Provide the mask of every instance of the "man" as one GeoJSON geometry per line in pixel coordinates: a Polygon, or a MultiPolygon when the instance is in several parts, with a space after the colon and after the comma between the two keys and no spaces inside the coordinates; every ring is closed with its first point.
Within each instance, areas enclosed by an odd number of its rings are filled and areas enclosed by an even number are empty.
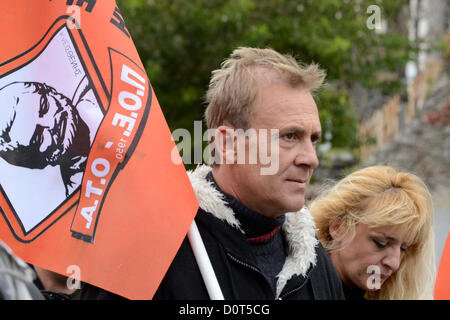
{"type": "Polygon", "coordinates": [[[42,169],[49,165],[54,166],[59,165],[63,182],[65,187],[66,197],[79,185],[74,180],[74,176],[78,174],[80,179],[85,167],[87,158],[90,148],[89,128],[79,115],[71,100],[58,92],[53,88],[43,83],[35,82],[13,82],[0,89],[0,156],[10,164],[33,169],[42,169]]]}
{"type": "MultiPolygon", "coordinates": [[[[271,49],[237,48],[222,65],[221,69],[214,71],[207,94],[207,107],[205,115],[208,128],[217,128],[214,138],[214,158],[219,161],[211,166],[201,166],[189,175],[200,206],[196,219],[197,224],[219,284],[225,299],[344,299],[342,286],[329,258],[315,236],[314,222],[308,211],[303,209],[306,187],[318,163],[315,148],[321,137],[321,129],[317,108],[311,93],[322,85],[325,73],[315,65],[302,66],[292,57],[282,55],[271,49]],[[270,159],[277,162],[275,173],[264,174],[264,169],[273,164],[263,163],[260,151],[258,161],[250,163],[251,151],[263,148],[270,151],[270,159]],[[240,149],[237,143],[243,130],[254,132],[244,137],[245,147],[240,149]],[[267,140],[271,148],[261,144],[267,140]],[[239,152],[244,150],[248,153],[243,157],[239,152]],[[239,163],[238,158],[245,159],[246,163],[239,163]],[[256,143],[258,148],[251,148],[256,143]]],[[[208,299],[208,295],[189,243],[185,240],[153,299],[208,299]]]]}
{"type": "MultiPolygon", "coordinates": [[[[320,139],[321,131],[317,108],[310,92],[320,87],[325,75],[316,65],[302,66],[292,57],[282,55],[270,49],[237,48],[223,64],[222,68],[214,71],[207,94],[208,105],[205,115],[208,128],[215,129],[212,158],[216,160],[211,166],[200,166],[190,174],[191,183],[199,201],[199,209],[195,220],[223,295],[225,299],[344,299],[342,285],[330,259],[316,237],[313,219],[307,210],[303,209],[306,187],[318,162],[315,147],[320,139]],[[261,150],[270,150],[268,155],[272,163],[263,160],[261,150]],[[278,170],[263,170],[271,168],[278,170]]],[[[153,299],[210,299],[207,290],[189,242],[186,237],[153,299]]],[[[118,297],[86,284],[81,295],[86,299],[109,299],[118,297]]]]}

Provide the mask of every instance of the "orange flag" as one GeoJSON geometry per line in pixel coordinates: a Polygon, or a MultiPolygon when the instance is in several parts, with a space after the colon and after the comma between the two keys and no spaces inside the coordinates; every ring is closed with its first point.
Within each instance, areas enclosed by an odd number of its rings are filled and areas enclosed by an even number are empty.
{"type": "Polygon", "coordinates": [[[446,244],[445,245],[441,257],[435,286],[435,290],[434,295],[436,300],[450,300],[450,231],[447,236],[446,244]]]}
{"type": "Polygon", "coordinates": [[[29,263],[66,275],[70,275],[131,299],[148,299],[152,297],[185,236],[197,209],[198,205],[181,161],[172,161],[171,155],[175,144],[127,28],[114,0],[32,0],[19,0],[0,5],[0,33],[2,41],[0,55],[0,236],[16,254],[29,263]]]}

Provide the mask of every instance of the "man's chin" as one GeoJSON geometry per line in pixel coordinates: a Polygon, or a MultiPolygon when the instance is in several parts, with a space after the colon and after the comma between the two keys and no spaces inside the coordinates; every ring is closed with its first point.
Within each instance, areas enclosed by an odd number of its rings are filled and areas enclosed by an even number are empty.
{"type": "Polygon", "coordinates": [[[286,204],[286,213],[289,212],[296,212],[300,210],[304,205],[304,197],[302,197],[302,199],[297,200],[290,202],[292,203],[286,204]]]}

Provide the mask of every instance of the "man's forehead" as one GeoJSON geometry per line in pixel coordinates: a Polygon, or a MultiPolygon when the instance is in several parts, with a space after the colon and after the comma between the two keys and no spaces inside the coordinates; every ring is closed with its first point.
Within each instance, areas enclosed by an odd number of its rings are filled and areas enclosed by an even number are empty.
{"type": "Polygon", "coordinates": [[[281,84],[272,84],[265,87],[261,87],[256,98],[250,107],[250,123],[256,125],[262,122],[268,126],[277,127],[297,124],[308,125],[312,125],[316,131],[320,129],[320,122],[317,107],[313,98],[309,91],[305,89],[294,88],[281,84]]]}

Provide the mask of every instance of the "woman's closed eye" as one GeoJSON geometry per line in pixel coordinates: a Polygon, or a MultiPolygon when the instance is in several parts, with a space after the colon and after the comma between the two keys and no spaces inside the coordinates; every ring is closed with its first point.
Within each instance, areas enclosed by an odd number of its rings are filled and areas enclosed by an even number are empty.
{"type": "MultiPolygon", "coordinates": [[[[386,248],[389,244],[388,242],[381,241],[376,239],[372,239],[372,240],[378,248],[382,249],[386,248]]],[[[407,251],[408,247],[406,246],[401,246],[400,249],[402,253],[405,253],[407,251]]]]}
{"type": "Polygon", "coordinates": [[[381,249],[386,247],[387,245],[387,243],[374,239],[373,240],[373,241],[378,248],[382,248],[381,249]]]}

